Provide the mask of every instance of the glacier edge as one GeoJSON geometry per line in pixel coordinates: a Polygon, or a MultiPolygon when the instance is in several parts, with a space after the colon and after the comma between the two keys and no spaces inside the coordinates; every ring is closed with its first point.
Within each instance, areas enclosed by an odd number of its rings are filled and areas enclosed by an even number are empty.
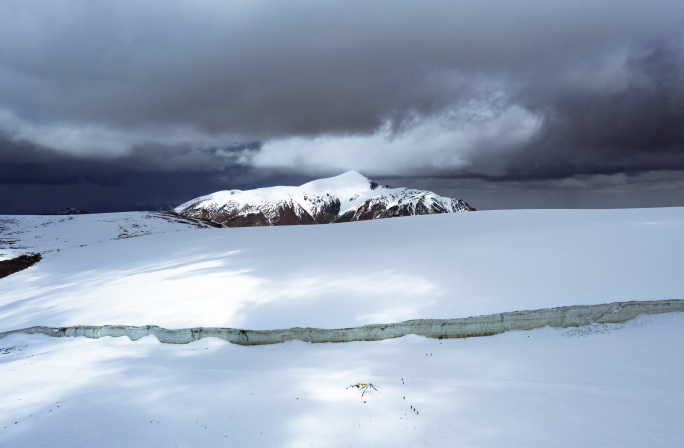
{"type": "Polygon", "coordinates": [[[96,339],[103,337],[128,337],[134,341],[150,335],[155,336],[161,343],[184,344],[208,337],[218,338],[238,345],[267,345],[296,340],[314,343],[365,341],[375,341],[413,335],[439,339],[487,336],[518,330],[530,330],[547,326],[558,328],[578,327],[592,324],[621,323],[632,319],[641,314],[656,314],[672,312],[684,312],[684,299],[670,300],[614,302],[594,305],[579,305],[509,312],[453,319],[418,319],[395,323],[367,325],[356,327],[333,329],[307,328],[296,327],[287,329],[259,330],[213,327],[200,327],[176,329],[168,329],[152,325],[143,326],[109,325],[95,326],[81,325],[66,327],[37,326],[0,332],[0,339],[11,334],[42,334],[54,337],[76,337],[81,336],[96,339]]]}

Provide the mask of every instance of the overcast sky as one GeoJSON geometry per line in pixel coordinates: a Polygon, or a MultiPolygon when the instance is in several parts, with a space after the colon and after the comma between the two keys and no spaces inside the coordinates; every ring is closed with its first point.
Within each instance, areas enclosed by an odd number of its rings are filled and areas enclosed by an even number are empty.
{"type": "Polygon", "coordinates": [[[479,209],[534,207],[542,208],[684,206],[684,3],[680,0],[419,0],[263,0],[131,1],[54,0],[46,2],[0,1],[0,213],[46,213],[70,206],[97,212],[167,207],[216,190],[300,183],[352,170],[393,186],[412,186],[463,198],[479,209]]]}

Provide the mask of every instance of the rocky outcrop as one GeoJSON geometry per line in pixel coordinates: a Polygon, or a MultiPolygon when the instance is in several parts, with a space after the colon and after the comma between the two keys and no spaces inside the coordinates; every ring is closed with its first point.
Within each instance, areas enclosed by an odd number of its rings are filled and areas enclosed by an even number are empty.
{"type": "Polygon", "coordinates": [[[441,198],[446,200],[435,200],[429,196],[436,196],[434,193],[415,190],[408,190],[407,197],[398,201],[395,205],[387,197],[378,197],[366,201],[360,206],[334,218],[332,222],[346,222],[419,215],[450,213],[459,212],[474,211],[475,209],[461,199],[447,198],[441,198]]]}
{"type": "Polygon", "coordinates": [[[14,273],[21,271],[30,267],[39,262],[42,258],[41,254],[36,253],[32,254],[26,254],[12,259],[0,261],[0,278],[6,277],[14,273]]]}
{"type": "Polygon", "coordinates": [[[315,343],[363,341],[371,341],[396,338],[408,335],[415,335],[433,338],[461,338],[493,335],[513,330],[530,330],[547,326],[559,328],[576,327],[593,324],[618,323],[632,319],[641,314],[653,314],[673,312],[684,312],[684,300],[619,302],[595,305],[582,305],[495,314],[457,319],[420,319],[396,323],[369,325],[358,327],[338,329],[299,328],[269,330],[246,330],[230,328],[203,327],[180,329],[167,329],[156,326],[127,326],[123,325],[77,326],[58,328],[38,326],[0,333],[0,338],[16,333],[41,334],[57,337],[69,337],[82,336],[91,338],[128,336],[133,341],[152,334],[162,343],[184,344],[208,337],[213,337],[242,345],[264,345],[296,340],[315,343]]]}
{"type": "Polygon", "coordinates": [[[65,208],[53,214],[55,215],[72,215],[89,214],[89,212],[73,208],[69,207],[71,208],[65,208]]]}

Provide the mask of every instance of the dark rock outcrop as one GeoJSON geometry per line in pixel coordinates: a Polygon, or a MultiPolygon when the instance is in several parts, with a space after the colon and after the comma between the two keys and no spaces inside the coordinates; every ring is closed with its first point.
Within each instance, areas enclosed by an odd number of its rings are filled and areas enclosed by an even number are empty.
{"type": "Polygon", "coordinates": [[[13,259],[0,261],[0,278],[6,277],[14,273],[21,271],[30,267],[39,262],[42,258],[41,254],[29,254],[25,255],[22,255],[13,259]]]}

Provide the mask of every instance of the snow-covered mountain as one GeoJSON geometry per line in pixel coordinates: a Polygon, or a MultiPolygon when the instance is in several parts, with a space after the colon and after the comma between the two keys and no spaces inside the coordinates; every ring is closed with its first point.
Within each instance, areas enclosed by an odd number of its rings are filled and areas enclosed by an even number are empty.
{"type": "Polygon", "coordinates": [[[61,210],[53,214],[56,215],[74,215],[89,214],[89,212],[73,208],[74,207],[69,207],[61,210]]]}
{"type": "Polygon", "coordinates": [[[473,207],[461,199],[443,197],[428,191],[405,188],[390,188],[379,184],[354,171],[350,171],[339,176],[316,180],[297,187],[278,186],[245,191],[237,190],[221,191],[191,200],[176,208],[175,212],[188,217],[210,219],[230,227],[339,223],[393,217],[473,211],[473,207]]]}

